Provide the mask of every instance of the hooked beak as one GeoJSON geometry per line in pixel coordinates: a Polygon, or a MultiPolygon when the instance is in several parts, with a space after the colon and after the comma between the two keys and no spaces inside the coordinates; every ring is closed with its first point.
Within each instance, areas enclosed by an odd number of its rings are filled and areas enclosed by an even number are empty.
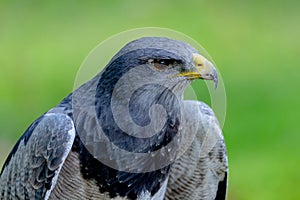
{"type": "Polygon", "coordinates": [[[183,76],[188,78],[186,79],[192,80],[196,79],[213,80],[214,82],[215,88],[217,88],[218,82],[218,74],[216,69],[212,63],[200,54],[195,53],[194,52],[193,57],[194,66],[193,66],[191,71],[179,73],[178,76],[183,76]]]}

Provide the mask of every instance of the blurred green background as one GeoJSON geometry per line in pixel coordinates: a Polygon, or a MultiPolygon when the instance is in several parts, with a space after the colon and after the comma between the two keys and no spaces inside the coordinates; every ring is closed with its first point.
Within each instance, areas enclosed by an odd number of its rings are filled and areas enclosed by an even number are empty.
{"type": "Polygon", "coordinates": [[[300,160],[299,142],[300,98],[299,92],[300,80],[300,1],[200,1],[174,1],[169,0],[151,1],[128,0],[124,1],[67,1],[43,3],[39,1],[2,1],[0,6],[0,167],[16,140],[32,121],[56,104],[72,90],[75,77],[81,63],[91,50],[99,43],[114,34],[136,27],[156,26],[174,29],[190,36],[202,44],[214,59],[224,80],[227,94],[227,116],[223,129],[228,148],[230,172],[228,200],[300,199],[300,172],[299,168],[300,160]]]}

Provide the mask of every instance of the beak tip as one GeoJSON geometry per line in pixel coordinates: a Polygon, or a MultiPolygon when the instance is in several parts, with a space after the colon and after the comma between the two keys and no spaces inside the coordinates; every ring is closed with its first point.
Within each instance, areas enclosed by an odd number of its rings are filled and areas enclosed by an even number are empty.
{"type": "Polygon", "coordinates": [[[215,68],[213,71],[213,77],[214,85],[215,89],[217,89],[218,83],[218,73],[215,68]]]}
{"type": "Polygon", "coordinates": [[[214,85],[215,89],[217,89],[218,83],[218,79],[214,79],[214,85]]]}

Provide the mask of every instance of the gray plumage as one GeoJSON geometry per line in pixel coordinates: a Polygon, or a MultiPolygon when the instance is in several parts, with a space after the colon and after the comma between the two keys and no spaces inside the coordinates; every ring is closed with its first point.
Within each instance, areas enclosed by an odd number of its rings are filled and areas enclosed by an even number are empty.
{"type": "Polygon", "coordinates": [[[48,198],[55,184],[50,185],[55,182],[61,169],[62,165],[71,149],[75,135],[75,129],[72,120],[67,115],[61,114],[46,114],[41,118],[39,122],[32,131],[32,134],[27,143],[25,138],[20,140],[14,155],[10,159],[3,169],[0,180],[0,195],[1,199],[39,199],[48,198]]]}
{"type": "Polygon", "coordinates": [[[4,164],[0,177],[0,199],[125,199],[156,200],[167,199],[171,200],[180,199],[225,199],[227,183],[227,158],[224,140],[217,120],[213,112],[206,104],[196,101],[183,101],[183,92],[185,88],[193,79],[198,78],[217,81],[216,71],[212,64],[198,53],[193,47],[180,41],[156,37],[139,39],[128,44],[118,52],[101,72],[91,80],[80,87],[55,107],[38,119],[30,126],[19,140],[4,164]],[[158,104],[163,105],[167,112],[161,112],[158,107],[152,108],[158,104]],[[144,129],[153,123],[155,128],[144,129]],[[130,92],[130,101],[125,98],[130,92]],[[162,126],[157,134],[156,128],[162,126]],[[144,130],[150,130],[153,135],[144,130]],[[178,159],[174,160],[177,155],[178,159]]]}
{"type": "Polygon", "coordinates": [[[227,163],[227,158],[224,140],[217,120],[212,110],[204,103],[196,101],[185,101],[186,117],[188,124],[183,130],[183,134],[185,134],[194,131],[190,129],[196,128],[195,124],[199,125],[197,134],[188,150],[174,164],[171,169],[168,185],[166,192],[166,200],[198,199],[205,200],[216,199],[217,193],[218,191],[219,193],[218,199],[225,199],[227,180],[227,172],[228,168],[227,163]],[[204,146],[211,143],[211,150],[204,146]]]}

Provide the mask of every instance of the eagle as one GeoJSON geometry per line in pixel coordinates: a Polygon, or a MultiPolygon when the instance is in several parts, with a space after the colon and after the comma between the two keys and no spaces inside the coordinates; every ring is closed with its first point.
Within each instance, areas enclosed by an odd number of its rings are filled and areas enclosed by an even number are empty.
{"type": "Polygon", "coordinates": [[[184,100],[184,90],[194,79],[213,80],[216,86],[218,82],[218,73],[213,64],[190,45],[182,41],[161,37],[143,37],[128,43],[120,50],[96,76],[76,89],[59,103],[56,107],[52,108],[33,122],[19,139],[6,159],[0,174],[0,199],[65,199],[162,200],[194,200],[198,199],[209,200],[226,198],[228,165],[225,143],[219,123],[212,109],[204,103],[196,100],[184,100]]]}

